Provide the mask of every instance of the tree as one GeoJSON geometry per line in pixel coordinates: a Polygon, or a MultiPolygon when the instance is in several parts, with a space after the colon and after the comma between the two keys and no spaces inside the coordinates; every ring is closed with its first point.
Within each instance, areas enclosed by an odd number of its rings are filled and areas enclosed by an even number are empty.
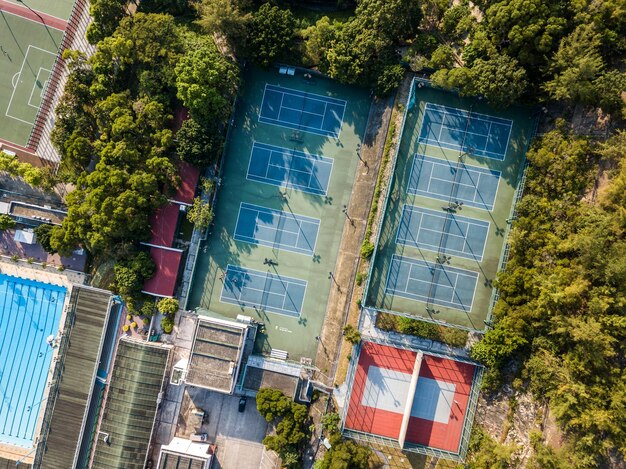
{"type": "Polygon", "coordinates": [[[206,167],[216,162],[222,152],[224,139],[222,133],[217,125],[217,121],[212,121],[207,123],[199,121],[193,118],[185,120],[176,135],[177,147],[177,153],[181,159],[202,168],[206,167]]]}
{"type": "Polygon", "coordinates": [[[0,214],[0,231],[4,231],[5,230],[14,228],[16,226],[16,222],[9,215],[5,214],[0,214]]]}
{"type": "Polygon", "coordinates": [[[91,2],[90,13],[92,20],[87,29],[86,35],[87,39],[91,44],[95,44],[106,37],[111,36],[119,24],[120,20],[125,16],[126,12],[125,8],[127,2],[124,0],[98,0],[91,2]]]}
{"type": "Polygon", "coordinates": [[[208,42],[202,47],[190,51],[184,55],[176,67],[176,78],[177,96],[189,109],[192,116],[205,122],[212,122],[216,120],[223,120],[229,113],[232,102],[237,91],[239,80],[239,71],[237,66],[218,52],[214,44],[208,42]]]}
{"type": "Polygon", "coordinates": [[[355,13],[363,29],[371,30],[384,37],[388,40],[395,43],[401,40],[411,38],[416,34],[422,16],[419,3],[412,0],[360,0],[355,13]]]}
{"type": "Polygon", "coordinates": [[[510,56],[517,59],[524,66],[528,66],[535,70],[544,65],[548,56],[557,46],[560,39],[566,31],[567,23],[561,2],[546,2],[542,0],[504,0],[493,4],[485,11],[485,21],[495,47],[503,46],[504,51],[510,56]]]}
{"type": "Polygon", "coordinates": [[[210,203],[201,201],[203,200],[199,197],[196,197],[191,208],[189,210],[187,214],[187,219],[198,229],[204,229],[208,227],[211,223],[214,216],[210,203]]]}
{"type": "Polygon", "coordinates": [[[191,7],[187,0],[142,0],[139,4],[139,11],[147,13],[167,13],[176,16],[181,16],[192,12],[191,7]]]}
{"type": "Polygon", "coordinates": [[[432,54],[429,64],[429,67],[436,69],[445,68],[451,68],[454,63],[454,57],[452,47],[443,44],[438,46],[432,54]]]}
{"type": "Polygon", "coordinates": [[[525,70],[519,66],[518,62],[506,55],[500,55],[498,54],[487,60],[479,59],[475,60],[471,69],[471,81],[467,90],[470,94],[476,94],[484,96],[492,105],[505,107],[517,101],[524,92],[527,85],[525,70]]]}
{"type": "Polygon", "coordinates": [[[246,43],[246,33],[251,18],[251,14],[242,12],[242,6],[240,0],[202,0],[200,3],[194,4],[200,18],[197,22],[207,32],[211,34],[219,34],[225,36],[228,40],[231,47],[237,52],[244,48],[246,43]]]}
{"type": "Polygon", "coordinates": [[[351,440],[346,440],[342,439],[340,434],[337,433],[330,438],[331,448],[325,453],[324,457],[317,467],[320,469],[368,469],[370,466],[369,462],[372,455],[372,451],[369,447],[363,446],[351,440]]]}
{"type": "Polygon", "coordinates": [[[594,81],[602,72],[604,65],[599,49],[601,42],[600,37],[594,30],[592,25],[584,24],[579,26],[568,36],[562,40],[558,50],[555,54],[549,67],[550,71],[553,75],[552,79],[545,83],[544,87],[551,97],[557,100],[566,100],[590,104],[596,101],[594,81]]]}
{"type": "Polygon", "coordinates": [[[401,83],[404,77],[404,68],[400,65],[391,65],[383,68],[382,72],[376,83],[375,90],[376,95],[380,97],[386,96],[393,92],[401,83]]]}
{"type": "Polygon", "coordinates": [[[155,266],[153,261],[149,254],[145,252],[141,252],[128,259],[117,262],[114,267],[115,278],[114,285],[114,290],[125,298],[132,298],[137,296],[141,291],[144,282],[154,274],[155,266]]]}
{"type": "Polygon", "coordinates": [[[302,458],[301,454],[303,445],[307,438],[308,409],[305,405],[295,403],[278,389],[263,388],[256,395],[257,409],[267,422],[276,422],[276,433],[265,437],[263,443],[267,449],[277,452],[287,467],[297,467],[302,458]]]}
{"type": "Polygon", "coordinates": [[[269,3],[264,3],[257,12],[253,14],[250,24],[248,35],[250,55],[253,60],[264,67],[268,67],[276,61],[284,57],[292,45],[295,35],[296,20],[290,10],[282,9],[269,3]]]}
{"type": "Polygon", "coordinates": [[[177,299],[173,298],[162,298],[157,304],[157,309],[161,314],[171,315],[177,312],[179,308],[179,303],[177,299]]]}
{"type": "Polygon", "coordinates": [[[55,254],[56,250],[51,246],[51,235],[54,225],[50,224],[42,224],[34,229],[37,241],[42,247],[45,251],[51,254],[55,254]]]}
{"type": "Polygon", "coordinates": [[[626,102],[622,96],[626,88],[626,75],[618,70],[609,70],[595,79],[593,83],[593,93],[597,100],[597,104],[601,107],[604,112],[619,114],[621,110],[622,118],[626,118],[626,102]]]}

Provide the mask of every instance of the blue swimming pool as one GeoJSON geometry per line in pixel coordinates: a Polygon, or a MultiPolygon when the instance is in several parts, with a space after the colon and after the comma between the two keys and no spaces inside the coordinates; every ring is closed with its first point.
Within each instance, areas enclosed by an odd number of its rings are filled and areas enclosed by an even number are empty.
{"type": "Polygon", "coordinates": [[[49,336],[57,336],[67,288],[0,274],[0,442],[25,447],[31,447],[41,407],[45,405],[44,392],[54,349],[46,342],[49,336]]]}

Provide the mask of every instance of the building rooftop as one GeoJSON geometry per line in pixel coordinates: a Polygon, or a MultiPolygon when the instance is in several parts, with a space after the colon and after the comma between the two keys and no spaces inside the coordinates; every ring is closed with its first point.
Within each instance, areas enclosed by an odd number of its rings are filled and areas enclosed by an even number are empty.
{"type": "Polygon", "coordinates": [[[198,319],[198,323],[190,357],[186,380],[188,384],[227,393],[231,393],[234,389],[235,382],[241,360],[248,327],[243,323],[203,317],[198,319]]]}
{"type": "Polygon", "coordinates": [[[122,338],[119,343],[104,409],[91,467],[102,469],[143,469],[146,460],[159,398],[164,381],[164,377],[171,348],[144,342],[138,342],[122,338]],[[103,441],[103,434],[109,435],[108,444],[103,441]]]}
{"type": "Polygon", "coordinates": [[[69,338],[70,344],[64,357],[62,378],[50,422],[50,430],[47,436],[41,467],[58,468],[68,468],[73,466],[88,407],[99,361],[99,356],[106,323],[110,308],[111,293],[103,290],[74,286],[70,300],[70,314],[74,313],[74,319],[69,322],[71,326],[69,338]]]}
{"type": "Polygon", "coordinates": [[[159,457],[158,469],[208,469],[215,450],[215,445],[205,443],[193,442],[188,439],[176,437],[167,445],[162,447],[159,457]]]}
{"type": "Polygon", "coordinates": [[[243,388],[250,391],[257,392],[262,388],[269,387],[280,390],[287,396],[294,398],[296,394],[298,385],[302,371],[302,367],[295,364],[277,361],[258,356],[250,356],[247,363],[243,380],[243,388]]]}

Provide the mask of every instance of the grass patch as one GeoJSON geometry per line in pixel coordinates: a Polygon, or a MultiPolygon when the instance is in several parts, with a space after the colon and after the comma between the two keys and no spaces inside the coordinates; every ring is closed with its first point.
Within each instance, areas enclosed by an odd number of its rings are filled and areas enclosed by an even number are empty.
{"type": "Polygon", "coordinates": [[[415,319],[412,319],[388,313],[378,312],[376,322],[376,327],[383,330],[401,333],[438,341],[456,347],[464,347],[468,336],[467,332],[457,329],[442,326],[415,319]]]}

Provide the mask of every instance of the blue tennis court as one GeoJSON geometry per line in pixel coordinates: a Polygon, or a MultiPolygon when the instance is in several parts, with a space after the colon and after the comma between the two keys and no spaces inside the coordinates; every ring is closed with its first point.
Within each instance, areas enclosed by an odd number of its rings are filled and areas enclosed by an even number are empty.
{"type": "Polygon", "coordinates": [[[466,205],[487,210],[493,210],[501,173],[498,171],[432,157],[418,154],[414,157],[408,184],[407,193],[415,195],[419,195],[447,202],[452,201],[462,202],[466,205]]]}
{"type": "Polygon", "coordinates": [[[405,204],[396,238],[397,243],[431,251],[445,253],[478,261],[482,261],[489,227],[489,222],[462,216],[449,212],[437,211],[405,204]]]}
{"type": "Polygon", "coordinates": [[[241,202],[234,235],[234,239],[254,244],[258,244],[282,250],[309,255],[313,255],[315,248],[320,223],[319,219],[309,217],[288,212],[281,211],[241,202]]]}
{"type": "Polygon", "coordinates": [[[297,130],[301,130],[323,136],[338,138],[340,133],[346,106],[346,101],[329,97],[274,85],[266,84],[258,121],[297,130]]]}
{"type": "Polygon", "coordinates": [[[56,337],[64,304],[66,288],[0,274],[0,442],[25,447],[31,447],[42,403],[52,357],[53,350],[46,340],[51,335],[56,337]]]}
{"type": "Polygon", "coordinates": [[[263,143],[254,142],[251,154],[247,175],[247,179],[287,188],[291,188],[314,194],[326,195],[333,167],[333,159],[263,143]]]}
{"type": "Polygon", "coordinates": [[[471,310],[476,288],[478,276],[476,272],[451,267],[393,254],[385,288],[385,293],[410,299],[452,308],[468,312],[471,310]]]}
{"type": "Polygon", "coordinates": [[[426,102],[422,125],[419,137],[419,142],[468,153],[473,155],[482,156],[502,161],[505,158],[513,122],[510,120],[426,102]]]}
{"type": "Polygon", "coordinates": [[[254,270],[236,266],[228,265],[223,280],[223,286],[220,299],[221,302],[235,304],[241,307],[249,307],[258,308],[265,311],[297,317],[301,314],[307,283],[302,280],[283,276],[273,273],[254,270]]]}

